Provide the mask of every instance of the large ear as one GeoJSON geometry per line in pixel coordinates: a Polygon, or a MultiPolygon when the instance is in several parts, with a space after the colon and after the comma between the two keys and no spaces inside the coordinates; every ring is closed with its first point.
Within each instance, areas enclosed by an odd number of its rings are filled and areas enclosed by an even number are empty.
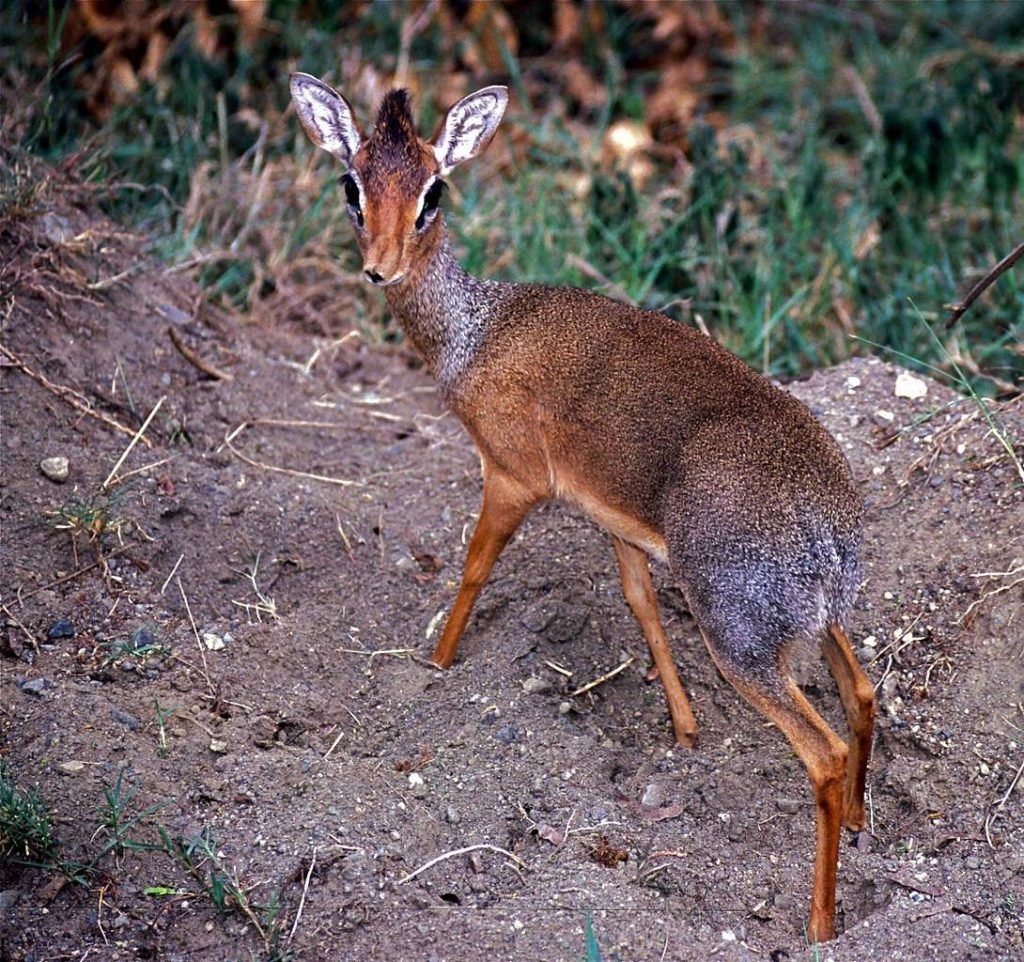
{"type": "Polygon", "coordinates": [[[333,88],[308,74],[296,72],[290,76],[290,91],[299,119],[307,134],[314,143],[333,154],[348,165],[362,143],[361,133],[348,102],[333,88]]]}
{"type": "Polygon", "coordinates": [[[431,143],[443,176],[447,175],[455,166],[478,155],[488,145],[505,111],[508,101],[508,89],[503,86],[488,86],[465,97],[450,108],[431,143]]]}

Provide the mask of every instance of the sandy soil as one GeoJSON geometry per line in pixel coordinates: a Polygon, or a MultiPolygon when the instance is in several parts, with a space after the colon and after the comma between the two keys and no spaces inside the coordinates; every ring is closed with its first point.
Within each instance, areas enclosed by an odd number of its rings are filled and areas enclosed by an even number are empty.
{"type": "MultiPolygon", "coordinates": [[[[654,570],[664,617],[702,731],[694,751],[675,749],[660,689],[645,682],[646,646],[621,596],[608,537],[557,504],[537,510],[505,553],[479,604],[453,669],[440,673],[423,661],[454,594],[481,489],[473,446],[411,357],[293,327],[254,323],[210,309],[189,281],[136,257],[141,244],[85,210],[64,203],[4,236],[2,402],[0,749],[17,784],[36,788],[53,813],[65,860],[94,864],[86,884],[65,883],[56,869],[0,865],[0,960],[293,958],[313,960],[582,960],[588,916],[605,960],[1007,960],[1024,955],[1024,587],[1024,493],[1015,469],[976,405],[931,381],[918,401],[894,396],[899,369],[875,359],[858,359],[790,386],[842,441],[869,505],[863,586],[853,624],[857,646],[879,690],[880,716],[870,776],[871,844],[843,848],[838,879],[840,938],[814,950],[803,939],[813,846],[813,806],[803,770],[783,740],[719,678],[665,569],[654,570]],[[161,848],[160,828],[173,843],[207,834],[216,861],[195,854],[192,871],[161,848]],[[119,846],[101,812],[118,781],[124,794],[119,846]],[[58,484],[40,472],[42,458],[67,457],[70,477],[58,484]],[[103,486],[144,418],[161,404],[144,436],[103,486]],[[211,379],[175,347],[170,332],[203,363],[231,376],[211,379]],[[570,692],[633,658],[623,672],[581,696],[570,692]],[[246,907],[228,891],[218,912],[216,879],[243,890],[246,907]]],[[[832,680],[814,659],[802,680],[837,729],[844,727],[832,680]]],[[[1023,407],[993,409],[1012,437],[1024,438],[1023,407]]],[[[358,317],[324,317],[337,338],[358,327],[358,317]]]]}

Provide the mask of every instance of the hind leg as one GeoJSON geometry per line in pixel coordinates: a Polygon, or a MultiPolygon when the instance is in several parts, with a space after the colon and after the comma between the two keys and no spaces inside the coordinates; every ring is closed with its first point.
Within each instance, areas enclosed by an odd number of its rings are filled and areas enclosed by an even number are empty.
{"type": "Polygon", "coordinates": [[[805,767],[814,792],[816,805],[816,850],[810,914],[807,935],[810,942],[823,942],[835,938],[835,889],[840,837],[844,779],[846,770],[847,746],[823,720],[779,663],[776,652],[770,652],[765,660],[759,660],[756,671],[740,666],[729,656],[728,649],[702,628],[704,639],[720,671],[742,696],[782,731],[805,767]]]}
{"type": "Polygon", "coordinates": [[[848,747],[849,754],[843,806],[843,821],[847,828],[857,832],[866,828],[864,802],[867,764],[870,756],[875,715],[875,698],[873,686],[854,655],[848,638],[839,626],[833,626],[822,642],[822,650],[837,685],[847,718],[850,731],[848,747]]]}
{"type": "Polygon", "coordinates": [[[632,611],[641,627],[649,646],[656,670],[656,677],[660,676],[667,700],[676,740],[681,745],[692,747],[697,731],[696,722],[676,670],[669,645],[660,621],[655,593],[651,580],[647,557],[639,548],[613,536],[623,590],[632,611]]]}

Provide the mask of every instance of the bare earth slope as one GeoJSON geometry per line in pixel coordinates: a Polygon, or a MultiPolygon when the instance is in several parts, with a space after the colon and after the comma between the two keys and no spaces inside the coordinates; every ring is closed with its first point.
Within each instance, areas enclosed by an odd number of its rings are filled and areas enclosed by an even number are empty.
{"type": "MultiPolygon", "coordinates": [[[[665,569],[654,572],[668,629],[701,729],[696,750],[675,750],[660,688],[645,682],[647,651],[621,595],[608,538],[563,508],[549,505],[530,517],[484,592],[453,670],[441,673],[423,662],[454,594],[481,487],[471,443],[408,357],[251,324],[209,310],[190,283],[134,256],[139,242],[69,206],[25,224],[4,242],[0,393],[3,415],[0,574],[0,750],[17,785],[35,787],[54,815],[64,859],[93,864],[88,884],[62,884],[55,870],[0,864],[0,960],[294,958],[313,960],[581,960],[588,914],[606,960],[1008,960],[1024,954],[1024,495],[1014,467],[976,407],[933,382],[919,401],[894,396],[897,368],[874,359],[853,361],[791,387],[842,441],[869,503],[863,586],[854,621],[856,642],[880,691],[880,714],[870,778],[871,844],[841,852],[839,939],[814,955],[803,939],[813,847],[813,805],[803,771],[785,743],[717,675],[665,569]],[[192,871],[160,849],[159,828],[186,845],[206,830],[217,863],[195,850],[192,871]],[[119,779],[125,801],[119,840],[101,811],[119,779]],[[142,421],[161,399],[160,409],[105,491],[102,486],[142,421]],[[175,349],[169,330],[203,362],[233,376],[215,381],[175,349]],[[60,485],[38,467],[49,456],[68,457],[71,475],[60,485]],[[129,429],[124,434],[73,406],[83,400],[129,429]],[[625,670],[581,695],[571,693],[627,661],[625,670]]],[[[830,677],[813,657],[804,684],[838,730],[845,730],[830,677]]],[[[1024,438],[1021,404],[995,410],[1011,437],[1024,438]]],[[[359,319],[329,319],[341,336],[359,319]]]]}

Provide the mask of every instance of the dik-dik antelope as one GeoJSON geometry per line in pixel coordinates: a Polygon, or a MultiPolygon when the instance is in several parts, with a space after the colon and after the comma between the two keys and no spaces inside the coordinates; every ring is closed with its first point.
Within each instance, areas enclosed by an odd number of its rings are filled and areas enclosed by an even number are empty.
{"type": "Polygon", "coordinates": [[[664,688],[677,742],[691,746],[697,727],[661,625],[646,555],[667,561],[721,675],[784,733],[807,769],[817,805],[816,855],[808,935],[815,942],[834,938],[835,888],[841,821],[854,832],[865,828],[864,789],[875,711],[873,687],[854,657],[845,627],[856,591],[862,507],[847,462],[836,443],[800,402],[767,381],[709,337],[652,311],[641,310],[582,290],[480,280],[462,271],[453,253],[440,207],[447,174],[489,145],[509,100],[505,87],[486,86],[452,106],[429,141],[418,137],[405,90],[386,94],[371,134],[366,136],[342,95],[310,75],[292,75],[290,93],[308,137],[346,164],[342,185],[368,280],[383,289],[391,309],[438,384],[442,398],[471,434],[482,460],[483,498],[458,595],[432,658],[441,668],[451,665],[475,600],[503,548],[533,505],[558,498],[580,508],[611,535],[626,599],[642,629],[664,688]],[[850,730],[848,745],[835,734],[802,694],[787,669],[787,657],[803,640],[819,643],[840,691],[850,730]]]}

